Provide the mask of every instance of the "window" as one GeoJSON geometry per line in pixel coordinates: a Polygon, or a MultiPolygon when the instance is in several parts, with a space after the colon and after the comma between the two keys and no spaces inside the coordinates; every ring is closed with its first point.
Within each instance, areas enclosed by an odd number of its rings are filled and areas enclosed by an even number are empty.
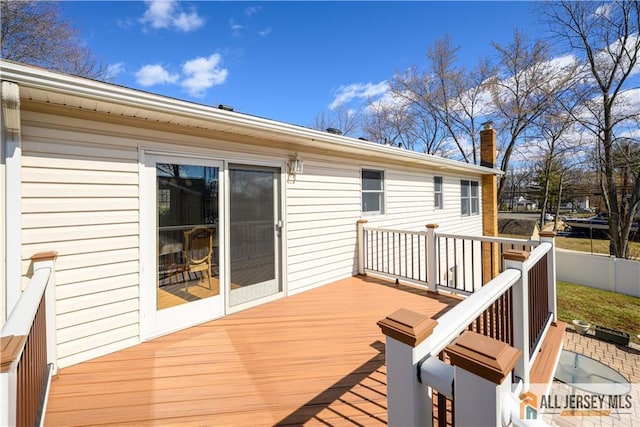
{"type": "Polygon", "coordinates": [[[442,177],[435,176],[434,179],[434,208],[437,209],[442,209],[443,207],[443,191],[442,184],[443,180],[442,177]]]}
{"type": "Polygon", "coordinates": [[[364,169],[361,171],[362,185],[362,213],[383,214],[384,212],[384,171],[368,170],[364,169]]]}
{"type": "Polygon", "coordinates": [[[464,216],[479,215],[479,186],[477,181],[461,180],[461,215],[464,216]]]}

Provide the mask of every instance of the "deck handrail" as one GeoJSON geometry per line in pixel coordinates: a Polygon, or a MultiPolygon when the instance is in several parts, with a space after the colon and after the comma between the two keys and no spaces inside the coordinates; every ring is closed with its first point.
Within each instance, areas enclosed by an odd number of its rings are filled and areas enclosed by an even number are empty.
{"type": "Polygon", "coordinates": [[[484,286],[457,304],[451,309],[438,318],[438,323],[429,339],[430,341],[429,350],[423,359],[436,356],[477,318],[514,285],[521,278],[521,272],[514,269],[508,269],[499,275],[484,286]]]}
{"type": "Polygon", "coordinates": [[[438,232],[436,224],[429,224],[425,231],[399,229],[391,227],[379,227],[367,225],[368,220],[358,220],[358,273],[376,275],[427,289],[431,291],[443,290],[461,295],[470,295],[499,274],[502,270],[502,265],[497,261],[505,250],[522,249],[530,251],[539,245],[540,241],[535,240],[438,232]]]}
{"type": "Polygon", "coordinates": [[[416,231],[399,229],[385,228],[374,227],[368,226],[364,226],[363,228],[364,230],[373,231],[392,233],[405,234],[411,234],[415,235],[426,236],[428,233],[425,231],[416,231]]]}
{"type": "Polygon", "coordinates": [[[503,237],[483,236],[463,235],[458,234],[437,232],[437,237],[458,239],[463,240],[472,240],[490,243],[499,243],[519,245],[532,246],[536,247],[540,243],[538,240],[526,239],[509,238],[503,237]]]}
{"type": "Polygon", "coordinates": [[[437,397],[438,418],[449,412],[465,409],[446,399],[454,399],[454,368],[443,360],[443,351],[467,329],[517,349],[522,356],[513,362],[512,374],[528,388],[530,383],[530,371],[541,343],[556,315],[555,282],[554,233],[541,234],[541,242],[512,239],[483,238],[442,233],[434,234],[430,237],[483,240],[489,244],[513,242],[519,246],[502,253],[503,263],[502,271],[437,319],[429,319],[417,313],[410,314],[398,311],[378,323],[387,336],[387,355],[389,420],[390,424],[429,424],[432,412],[433,399],[437,397]],[[521,248],[523,244],[530,247],[521,248]]]}
{"type": "Polygon", "coordinates": [[[43,294],[45,292],[51,272],[51,268],[42,268],[35,271],[25,290],[23,292],[5,324],[2,328],[0,335],[3,338],[13,335],[19,336],[28,334],[43,294]]]}
{"type": "Polygon", "coordinates": [[[0,370],[0,425],[43,425],[44,413],[51,377],[57,372],[56,359],[55,326],[54,261],[57,255],[54,251],[33,255],[33,274],[2,328],[0,334],[3,349],[2,366],[0,370]]]}

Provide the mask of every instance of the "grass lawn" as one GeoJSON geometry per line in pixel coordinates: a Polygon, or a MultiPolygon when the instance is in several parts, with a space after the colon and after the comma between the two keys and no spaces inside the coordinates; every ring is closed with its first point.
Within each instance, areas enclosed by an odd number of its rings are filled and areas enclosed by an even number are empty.
{"type": "Polygon", "coordinates": [[[633,342],[640,343],[637,336],[640,332],[640,298],[610,292],[565,282],[557,281],[557,292],[558,318],[571,324],[572,320],[577,319],[615,329],[629,333],[633,342]]]}
{"type": "MultiPolygon", "coordinates": [[[[591,253],[591,252],[601,254],[609,254],[609,240],[594,239],[584,238],[560,237],[556,237],[555,242],[557,247],[560,248],[591,253]]],[[[630,258],[633,259],[640,260],[640,242],[636,241],[629,241],[629,248],[630,258]]]]}

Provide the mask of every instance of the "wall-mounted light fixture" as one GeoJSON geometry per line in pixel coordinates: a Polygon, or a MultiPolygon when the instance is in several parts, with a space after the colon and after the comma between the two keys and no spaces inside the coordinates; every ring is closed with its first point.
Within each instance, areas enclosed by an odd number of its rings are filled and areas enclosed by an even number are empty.
{"type": "Polygon", "coordinates": [[[7,138],[14,139],[20,138],[21,131],[20,108],[19,86],[12,82],[4,81],[1,83],[2,103],[2,111],[4,126],[7,138]]]}
{"type": "Polygon", "coordinates": [[[288,170],[288,174],[293,176],[304,173],[303,172],[303,159],[301,159],[298,153],[296,153],[294,158],[290,159],[287,163],[288,170]]]}

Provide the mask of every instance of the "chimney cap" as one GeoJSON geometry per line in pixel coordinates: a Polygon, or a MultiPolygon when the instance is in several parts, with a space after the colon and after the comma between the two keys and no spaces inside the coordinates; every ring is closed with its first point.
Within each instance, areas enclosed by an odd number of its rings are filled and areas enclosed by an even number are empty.
{"type": "Polygon", "coordinates": [[[493,129],[493,121],[490,120],[483,123],[482,122],[483,130],[488,130],[493,129]]]}

